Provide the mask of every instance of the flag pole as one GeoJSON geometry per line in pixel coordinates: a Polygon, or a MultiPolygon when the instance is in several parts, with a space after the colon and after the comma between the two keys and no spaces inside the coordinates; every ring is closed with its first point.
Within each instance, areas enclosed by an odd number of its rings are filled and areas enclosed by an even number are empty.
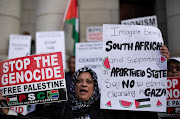
{"type": "Polygon", "coordinates": [[[75,57],[76,53],[76,43],[78,42],[80,42],[80,14],[79,13],[80,9],[79,4],[79,0],[77,0],[77,9],[78,13],[77,11],[78,21],[78,41],[75,42],[75,39],[74,42],[74,51],[73,52],[75,57]]]}
{"type": "Polygon", "coordinates": [[[78,33],[79,31],[78,42],[80,42],[80,7],[79,0],[77,0],[78,13],[78,31],[79,29],[78,33]]]}
{"type": "Polygon", "coordinates": [[[75,54],[75,45],[77,41],[78,43],[79,39],[79,23],[78,19],[79,20],[78,5],[78,0],[69,0],[69,3],[68,3],[66,11],[64,17],[63,22],[61,26],[61,30],[63,30],[64,26],[65,23],[73,25],[72,26],[72,36],[74,40],[74,56],[75,54]]]}
{"type": "Polygon", "coordinates": [[[63,19],[60,30],[63,31],[64,27],[65,21],[66,18],[65,18],[67,14],[67,13],[71,0],[69,0],[67,4],[67,5],[64,15],[63,19]]]}
{"type": "Polygon", "coordinates": [[[64,19],[61,25],[61,29],[59,30],[63,31],[65,22],[64,23],[64,19]]]}

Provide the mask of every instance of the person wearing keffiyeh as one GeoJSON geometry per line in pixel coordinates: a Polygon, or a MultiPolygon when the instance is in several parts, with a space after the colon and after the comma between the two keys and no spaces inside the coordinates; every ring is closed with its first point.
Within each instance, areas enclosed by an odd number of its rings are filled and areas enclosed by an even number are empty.
{"type": "Polygon", "coordinates": [[[104,110],[100,109],[100,94],[97,80],[97,76],[95,72],[89,68],[87,67],[83,67],[76,71],[73,77],[70,87],[70,106],[68,105],[64,114],[60,116],[63,118],[80,119],[112,119],[114,118],[113,115],[110,110],[104,110]]]}
{"type": "Polygon", "coordinates": [[[86,67],[79,69],[74,75],[70,88],[70,96],[72,104],[72,110],[76,110],[80,109],[84,107],[88,107],[100,98],[100,94],[97,81],[97,76],[95,72],[90,69],[86,67]],[[86,80],[86,83],[82,81],[85,76],[85,74],[87,79],[85,79],[84,80],[86,80]],[[86,96],[87,94],[87,98],[85,99],[83,99],[83,96],[86,96]],[[82,92],[82,95],[81,97],[77,95],[81,95],[82,92]],[[80,87],[80,90],[78,90],[78,87],[80,87]],[[91,87],[92,85],[92,89],[90,89],[91,87]]]}
{"type": "Polygon", "coordinates": [[[88,114],[90,110],[89,110],[92,104],[99,100],[100,96],[100,94],[97,81],[97,76],[95,72],[89,68],[85,67],[76,71],[73,78],[70,88],[70,90],[71,106],[74,113],[73,117],[74,116],[76,118],[89,118],[89,114],[88,114]]]}

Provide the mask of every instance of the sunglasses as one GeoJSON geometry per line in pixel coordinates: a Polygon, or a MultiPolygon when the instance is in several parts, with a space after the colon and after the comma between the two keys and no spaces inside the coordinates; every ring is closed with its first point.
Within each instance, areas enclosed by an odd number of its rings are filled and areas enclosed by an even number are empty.
{"type": "Polygon", "coordinates": [[[180,66],[174,66],[176,67],[172,66],[168,66],[168,71],[171,72],[174,70],[175,67],[176,71],[180,71],[180,66]]]}

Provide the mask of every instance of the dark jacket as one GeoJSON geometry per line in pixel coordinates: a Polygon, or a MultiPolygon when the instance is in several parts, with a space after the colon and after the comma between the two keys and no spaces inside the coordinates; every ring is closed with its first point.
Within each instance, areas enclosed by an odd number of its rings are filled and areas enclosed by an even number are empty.
{"type": "Polygon", "coordinates": [[[72,73],[70,72],[66,72],[65,75],[66,84],[68,97],[69,97],[70,89],[70,85],[72,81],[72,73]]]}
{"type": "Polygon", "coordinates": [[[72,111],[70,103],[68,101],[59,103],[52,103],[36,110],[37,111],[32,112],[25,116],[20,115],[18,116],[6,116],[1,115],[0,117],[3,119],[73,119],[73,117],[80,117],[80,116],[85,114],[88,113],[90,117],[90,119],[158,119],[157,113],[156,112],[138,111],[117,110],[108,110],[100,109],[99,103],[99,99],[98,101],[91,105],[90,108],[83,108],[79,110],[75,111],[72,111]]]}
{"type": "Polygon", "coordinates": [[[40,110],[36,110],[35,112],[29,114],[28,116],[43,117],[43,118],[52,119],[72,119],[78,117],[80,117],[85,114],[88,113],[90,117],[90,119],[158,119],[158,116],[156,112],[140,111],[136,111],[118,110],[112,110],[100,109],[100,102],[98,99],[98,101],[91,105],[90,108],[83,108],[79,110],[73,111],[72,111],[70,103],[68,102],[55,103],[51,104],[50,105],[45,107],[40,110]]]}
{"type": "Polygon", "coordinates": [[[88,108],[83,108],[79,110],[73,111],[72,111],[70,103],[68,101],[59,103],[55,103],[51,104],[48,106],[43,107],[41,110],[37,110],[27,115],[27,116],[42,117],[50,119],[72,119],[77,117],[81,117],[82,115],[87,114],[90,116],[90,119],[116,119],[113,114],[111,110],[106,110],[100,109],[99,100],[93,104],[88,108]]]}

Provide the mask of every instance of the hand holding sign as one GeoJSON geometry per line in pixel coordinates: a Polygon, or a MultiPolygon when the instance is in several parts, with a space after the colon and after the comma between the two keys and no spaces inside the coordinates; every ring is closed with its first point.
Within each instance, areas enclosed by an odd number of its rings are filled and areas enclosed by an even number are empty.
{"type": "Polygon", "coordinates": [[[170,54],[167,47],[164,45],[161,46],[163,47],[160,47],[161,54],[166,57],[167,60],[169,60],[170,56],[170,54]]]}
{"type": "Polygon", "coordinates": [[[2,96],[2,92],[0,90],[0,110],[5,114],[7,114],[9,109],[10,108],[6,108],[8,107],[6,100],[7,99],[2,96]]]}

